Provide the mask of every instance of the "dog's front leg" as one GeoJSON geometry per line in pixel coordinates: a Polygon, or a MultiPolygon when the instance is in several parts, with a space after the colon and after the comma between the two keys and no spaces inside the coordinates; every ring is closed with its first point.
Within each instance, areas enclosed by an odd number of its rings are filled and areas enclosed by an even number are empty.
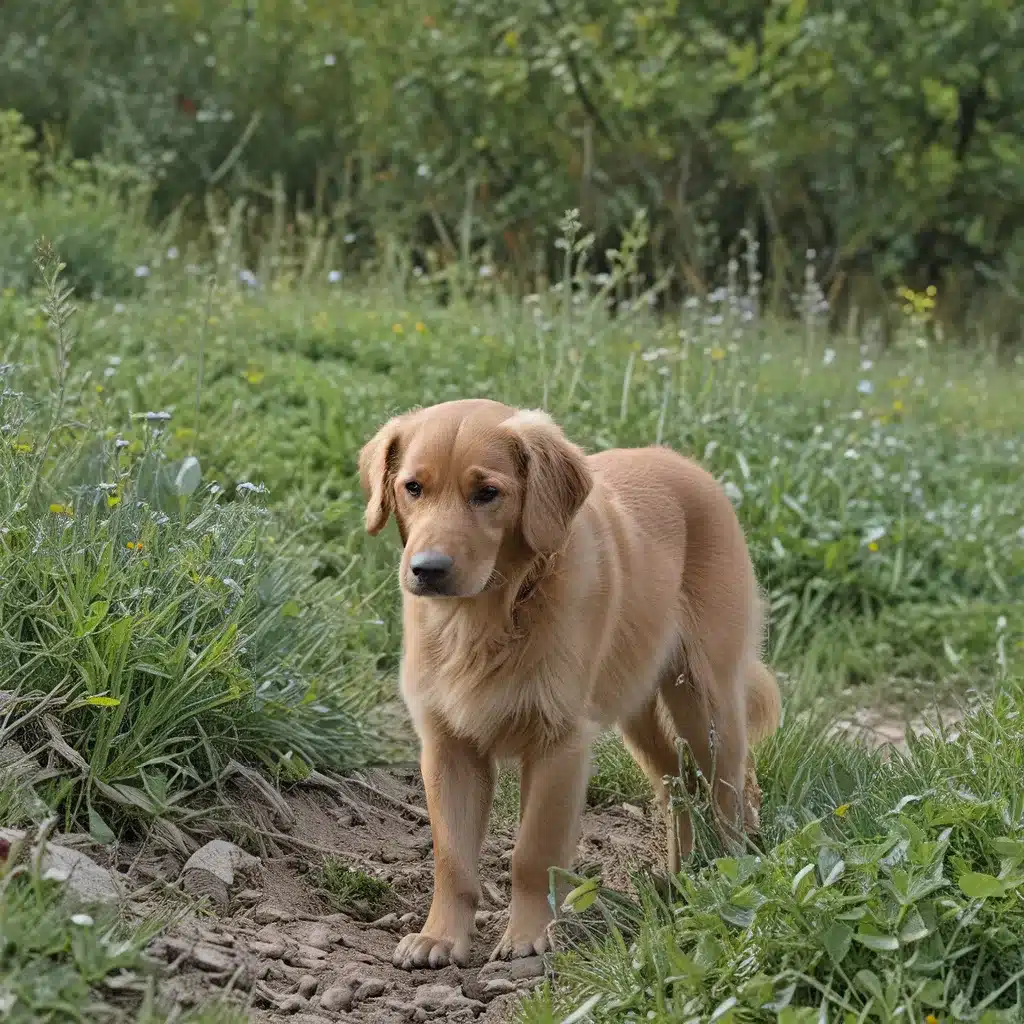
{"type": "Polygon", "coordinates": [[[403,968],[424,967],[441,968],[452,962],[464,966],[468,959],[479,894],[478,862],[493,797],[495,774],[493,759],[482,754],[471,744],[433,727],[422,729],[421,765],[432,832],[435,876],[431,907],[423,931],[403,937],[392,958],[395,965],[403,968]]]}
{"type": "Polygon", "coordinates": [[[549,869],[553,867],[570,868],[574,857],[586,792],[589,762],[590,736],[575,734],[539,754],[525,756],[522,763],[520,828],[511,862],[512,895],[507,929],[491,956],[492,960],[541,954],[548,949],[548,926],[554,916],[549,901],[549,869]]]}

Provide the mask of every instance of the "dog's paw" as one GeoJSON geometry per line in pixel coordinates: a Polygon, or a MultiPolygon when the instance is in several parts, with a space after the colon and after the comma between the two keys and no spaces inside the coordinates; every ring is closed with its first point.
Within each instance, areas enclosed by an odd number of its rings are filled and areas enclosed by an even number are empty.
{"type": "Polygon", "coordinates": [[[425,933],[415,933],[403,937],[396,947],[393,957],[393,966],[406,970],[427,967],[437,969],[453,964],[464,967],[468,961],[470,942],[468,938],[455,940],[429,935],[425,933]]]}
{"type": "Polygon", "coordinates": [[[490,961],[517,959],[543,955],[549,948],[549,942],[546,928],[537,935],[532,937],[513,930],[511,924],[491,954],[490,961]]]}

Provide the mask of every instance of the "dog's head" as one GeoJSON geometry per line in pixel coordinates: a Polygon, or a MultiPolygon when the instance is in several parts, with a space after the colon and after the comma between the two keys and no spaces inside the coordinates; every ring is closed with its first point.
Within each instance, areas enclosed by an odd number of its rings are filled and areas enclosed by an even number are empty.
{"type": "Polygon", "coordinates": [[[414,595],[436,597],[471,597],[509,577],[535,557],[556,552],[565,539],[571,523],[590,492],[593,480],[582,452],[568,441],[546,413],[518,410],[486,399],[448,402],[400,416],[387,423],[363,448],[359,460],[361,482],[367,496],[366,527],[371,536],[379,532],[394,513],[404,547],[400,575],[403,587],[414,595]]]}

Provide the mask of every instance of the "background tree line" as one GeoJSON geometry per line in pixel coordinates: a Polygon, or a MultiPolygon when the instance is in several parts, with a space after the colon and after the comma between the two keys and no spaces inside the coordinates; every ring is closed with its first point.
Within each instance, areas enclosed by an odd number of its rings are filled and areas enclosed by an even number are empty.
{"type": "Polygon", "coordinates": [[[155,184],[155,212],[164,214],[204,197],[266,196],[274,185],[302,205],[329,215],[356,262],[390,237],[414,244],[421,258],[451,259],[470,251],[528,285],[565,209],[577,206],[602,248],[618,239],[640,206],[648,211],[650,274],[672,270],[676,289],[700,292],[721,284],[742,233],[757,240],[764,301],[785,306],[800,292],[809,259],[837,318],[855,306],[881,311],[895,299],[896,285],[936,286],[943,315],[1016,340],[1024,307],[1024,6],[1012,0],[705,0],[621,3],[616,0],[415,0],[381,4],[360,0],[173,0],[164,4],[119,0],[8,0],[0,13],[0,105],[20,110],[45,144],[135,167],[155,184]]]}

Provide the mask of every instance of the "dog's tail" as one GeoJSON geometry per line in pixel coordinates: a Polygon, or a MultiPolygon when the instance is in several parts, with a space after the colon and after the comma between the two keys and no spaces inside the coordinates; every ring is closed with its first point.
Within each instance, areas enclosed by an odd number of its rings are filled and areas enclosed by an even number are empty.
{"type": "Polygon", "coordinates": [[[774,673],[761,660],[751,661],[747,669],[745,681],[746,689],[747,721],[748,742],[753,745],[775,732],[781,720],[781,693],[774,673]]]}

